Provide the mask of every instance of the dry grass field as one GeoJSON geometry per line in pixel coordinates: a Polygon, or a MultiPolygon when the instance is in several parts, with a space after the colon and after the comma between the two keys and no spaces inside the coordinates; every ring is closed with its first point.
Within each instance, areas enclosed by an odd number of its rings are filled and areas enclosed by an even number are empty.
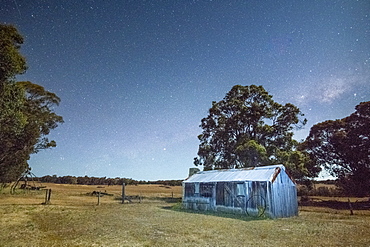
{"type": "MultiPolygon", "coordinates": [[[[121,192],[121,186],[100,187],[94,186],[46,184],[48,188],[52,189],[51,204],[47,205],[41,205],[45,200],[45,191],[32,191],[10,195],[6,193],[0,194],[0,246],[370,246],[370,210],[355,210],[353,215],[349,215],[349,210],[324,207],[300,206],[300,216],[290,218],[273,220],[226,214],[198,213],[182,210],[178,202],[182,192],[182,187],[169,187],[153,185],[126,186],[126,194],[130,196],[142,196],[142,201],[135,200],[131,203],[122,204],[119,199],[121,192]],[[97,205],[97,197],[90,194],[94,191],[99,191],[109,194],[100,198],[100,205],[97,205]]],[[[350,198],[352,201],[365,199],[350,198]]]]}

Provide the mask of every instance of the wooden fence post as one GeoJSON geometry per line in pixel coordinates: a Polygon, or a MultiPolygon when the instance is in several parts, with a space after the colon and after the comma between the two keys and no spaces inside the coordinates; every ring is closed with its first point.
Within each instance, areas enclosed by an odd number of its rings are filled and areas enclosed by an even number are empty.
{"type": "Polygon", "coordinates": [[[353,210],[353,208],[349,198],[348,197],[348,202],[350,211],[350,215],[354,215],[353,210]]]}
{"type": "Polygon", "coordinates": [[[122,204],[124,204],[125,198],[125,183],[123,183],[122,186],[122,204]]]}
{"type": "Polygon", "coordinates": [[[53,190],[49,189],[48,200],[49,205],[50,204],[51,196],[51,191],[53,190]]]}
{"type": "Polygon", "coordinates": [[[47,204],[48,198],[48,193],[49,189],[46,189],[45,192],[46,192],[45,195],[45,200],[44,204],[47,204]]]}
{"type": "Polygon", "coordinates": [[[99,191],[98,196],[98,204],[96,205],[100,205],[100,201],[101,191],[99,191]]]}
{"type": "Polygon", "coordinates": [[[45,192],[46,190],[45,197],[45,202],[42,204],[46,204],[44,205],[49,204],[50,204],[51,196],[51,189],[46,189],[45,192]]]}

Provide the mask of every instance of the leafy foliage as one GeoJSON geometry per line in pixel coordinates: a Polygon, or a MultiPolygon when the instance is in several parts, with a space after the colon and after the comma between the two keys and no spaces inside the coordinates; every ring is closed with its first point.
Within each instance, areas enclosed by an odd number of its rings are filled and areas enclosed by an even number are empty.
{"type": "Polygon", "coordinates": [[[47,91],[42,87],[36,84],[29,82],[15,82],[15,76],[25,72],[26,68],[25,58],[19,52],[20,46],[23,42],[23,39],[14,26],[0,24],[0,182],[5,183],[16,179],[25,171],[29,168],[27,162],[31,154],[43,149],[56,146],[55,141],[49,141],[46,137],[52,129],[56,128],[58,124],[63,122],[62,117],[55,114],[53,107],[59,104],[60,100],[56,95],[47,91]]]}
{"type": "Polygon", "coordinates": [[[6,80],[13,79],[15,75],[24,73],[27,69],[26,65],[26,61],[24,57],[19,53],[20,45],[23,44],[23,37],[18,33],[17,29],[13,26],[0,24],[0,83],[4,83],[6,80]]]}
{"type": "Polygon", "coordinates": [[[348,117],[342,119],[326,121],[315,125],[311,128],[310,133],[304,144],[305,148],[315,162],[326,169],[331,175],[338,178],[339,186],[348,194],[363,196],[370,193],[370,101],[368,102],[363,102],[356,106],[356,111],[348,117]]]}
{"type": "Polygon", "coordinates": [[[46,137],[50,132],[50,130],[55,129],[58,125],[58,124],[63,122],[63,118],[59,116],[53,111],[53,107],[59,105],[61,99],[56,94],[46,91],[42,86],[26,81],[16,83],[24,91],[25,95],[24,113],[27,118],[27,125],[24,127],[22,145],[30,147],[30,153],[36,153],[40,150],[56,146],[55,140],[49,141],[46,137]]]}
{"type": "Polygon", "coordinates": [[[227,93],[224,99],[218,102],[212,102],[212,106],[209,110],[209,115],[202,119],[200,126],[203,130],[202,134],[198,136],[200,143],[198,152],[198,156],[194,160],[195,165],[203,165],[205,170],[212,169],[239,168],[271,164],[284,163],[297,177],[309,175],[308,171],[305,167],[305,162],[307,158],[302,152],[297,150],[298,143],[292,139],[294,128],[300,128],[306,123],[306,119],[300,119],[303,115],[297,107],[289,103],[282,105],[275,102],[262,86],[244,86],[236,85],[227,93]]]}

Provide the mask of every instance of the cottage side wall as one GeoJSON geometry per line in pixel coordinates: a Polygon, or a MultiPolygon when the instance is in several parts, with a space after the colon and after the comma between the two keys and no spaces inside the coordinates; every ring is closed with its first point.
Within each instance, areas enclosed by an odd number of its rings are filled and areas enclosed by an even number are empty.
{"type": "Polygon", "coordinates": [[[272,185],[272,218],[290,217],[298,215],[298,211],[297,192],[295,184],[291,180],[288,175],[284,172],[280,172],[276,179],[272,185]]]}
{"type": "Polygon", "coordinates": [[[258,216],[263,213],[265,215],[269,217],[273,217],[271,210],[273,206],[271,203],[272,199],[271,190],[271,182],[267,181],[255,181],[237,182],[232,182],[197,183],[188,183],[188,187],[191,191],[187,193],[184,184],[183,195],[183,207],[187,209],[204,211],[205,210],[209,210],[221,212],[225,212],[242,214],[246,214],[252,216],[258,216]],[[206,190],[203,189],[208,187],[212,189],[206,190]],[[199,187],[199,191],[194,187],[199,187]],[[192,193],[193,191],[198,193],[192,193]],[[205,197],[205,191],[207,192],[205,197]]]}

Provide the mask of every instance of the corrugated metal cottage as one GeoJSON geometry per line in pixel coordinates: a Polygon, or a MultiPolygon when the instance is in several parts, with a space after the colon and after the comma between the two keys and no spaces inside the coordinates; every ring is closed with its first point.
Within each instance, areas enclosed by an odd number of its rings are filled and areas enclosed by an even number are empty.
{"type": "Polygon", "coordinates": [[[198,172],[187,179],[183,182],[183,206],[188,209],[199,210],[208,210],[241,213],[245,213],[251,216],[259,216],[264,215],[272,218],[289,217],[298,215],[298,206],[296,185],[286,172],[284,165],[274,165],[272,166],[266,166],[243,169],[215,170],[198,172]]]}

